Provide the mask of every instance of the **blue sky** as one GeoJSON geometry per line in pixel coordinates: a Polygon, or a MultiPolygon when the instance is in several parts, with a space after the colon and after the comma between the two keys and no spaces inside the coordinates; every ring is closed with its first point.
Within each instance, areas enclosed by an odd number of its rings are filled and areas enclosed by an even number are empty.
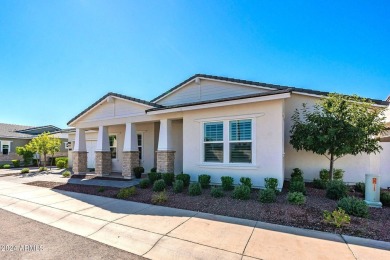
{"type": "Polygon", "coordinates": [[[0,5],[0,95],[2,99],[0,122],[30,125],[40,125],[51,124],[62,127],[74,116],[108,92],[116,92],[147,100],[151,99],[196,73],[200,73],[349,94],[355,94],[384,100],[390,93],[390,1],[210,1],[118,1],[79,0],[53,1],[33,1],[1,0],[0,5]]]}

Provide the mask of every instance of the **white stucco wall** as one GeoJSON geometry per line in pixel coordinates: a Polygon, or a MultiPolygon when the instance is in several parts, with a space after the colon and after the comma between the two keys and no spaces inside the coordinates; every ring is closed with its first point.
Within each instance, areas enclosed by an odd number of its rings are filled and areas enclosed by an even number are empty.
{"type": "Polygon", "coordinates": [[[270,101],[216,108],[191,111],[186,111],[183,115],[183,161],[184,173],[191,174],[191,181],[196,181],[199,174],[207,174],[211,175],[211,183],[221,183],[220,176],[232,176],[238,185],[240,177],[251,177],[254,186],[264,187],[264,178],[269,177],[277,178],[281,187],[284,179],[283,166],[283,100],[270,101]],[[202,162],[201,151],[203,148],[201,131],[204,124],[198,120],[215,120],[215,118],[232,119],[242,115],[250,116],[254,114],[256,143],[252,149],[256,154],[253,166],[241,167],[234,167],[234,164],[219,165],[209,166],[202,162]]]}

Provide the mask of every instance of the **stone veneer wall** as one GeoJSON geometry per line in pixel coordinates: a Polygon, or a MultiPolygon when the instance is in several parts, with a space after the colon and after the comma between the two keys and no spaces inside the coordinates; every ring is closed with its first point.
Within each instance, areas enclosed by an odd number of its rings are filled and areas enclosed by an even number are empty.
{"type": "Polygon", "coordinates": [[[96,151],[95,154],[95,173],[100,176],[107,175],[108,175],[111,173],[112,169],[112,165],[111,152],[109,151],[96,151]]]}
{"type": "Polygon", "coordinates": [[[127,179],[130,179],[134,177],[134,173],[133,169],[136,167],[140,166],[139,155],[139,151],[125,151],[127,152],[123,152],[122,175],[123,177],[127,179]]]}
{"type": "Polygon", "coordinates": [[[175,151],[156,151],[157,157],[157,172],[162,173],[174,173],[174,165],[175,155],[175,151]]]}
{"type": "Polygon", "coordinates": [[[87,152],[74,152],[72,153],[73,169],[74,174],[85,173],[87,172],[87,152]]]}

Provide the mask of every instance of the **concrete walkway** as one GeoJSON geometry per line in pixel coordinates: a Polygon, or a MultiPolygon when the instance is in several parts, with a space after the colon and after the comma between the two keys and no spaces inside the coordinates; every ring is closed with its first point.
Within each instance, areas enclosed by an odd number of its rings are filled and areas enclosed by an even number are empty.
{"type": "Polygon", "coordinates": [[[183,210],[95,196],[31,186],[19,183],[5,181],[1,178],[0,183],[0,208],[38,221],[100,242],[151,259],[279,259],[283,258],[296,259],[390,259],[390,243],[382,242],[327,233],[275,225],[254,221],[183,210]]]}

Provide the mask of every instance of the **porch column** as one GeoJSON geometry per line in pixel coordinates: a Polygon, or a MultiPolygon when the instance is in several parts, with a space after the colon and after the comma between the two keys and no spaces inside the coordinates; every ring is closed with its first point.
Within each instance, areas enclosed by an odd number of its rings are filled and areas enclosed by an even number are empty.
{"type": "Polygon", "coordinates": [[[86,145],[85,134],[85,130],[83,129],[76,128],[75,143],[72,154],[73,168],[74,175],[75,174],[86,173],[87,171],[87,156],[86,145]]]}
{"type": "Polygon", "coordinates": [[[137,137],[136,128],[134,123],[126,123],[126,127],[124,140],[123,153],[122,171],[122,175],[125,179],[129,179],[133,178],[134,174],[134,168],[140,166],[139,158],[138,143],[137,137]]]}
{"type": "Polygon", "coordinates": [[[99,176],[108,175],[111,173],[112,167],[112,163],[110,147],[109,141],[108,128],[107,126],[99,126],[98,136],[96,148],[95,153],[95,173],[99,176]]]}
{"type": "Polygon", "coordinates": [[[157,172],[164,173],[174,173],[174,168],[175,152],[172,147],[172,121],[168,119],[161,119],[160,122],[160,130],[159,135],[158,150],[156,151],[157,159],[157,172]]]}

